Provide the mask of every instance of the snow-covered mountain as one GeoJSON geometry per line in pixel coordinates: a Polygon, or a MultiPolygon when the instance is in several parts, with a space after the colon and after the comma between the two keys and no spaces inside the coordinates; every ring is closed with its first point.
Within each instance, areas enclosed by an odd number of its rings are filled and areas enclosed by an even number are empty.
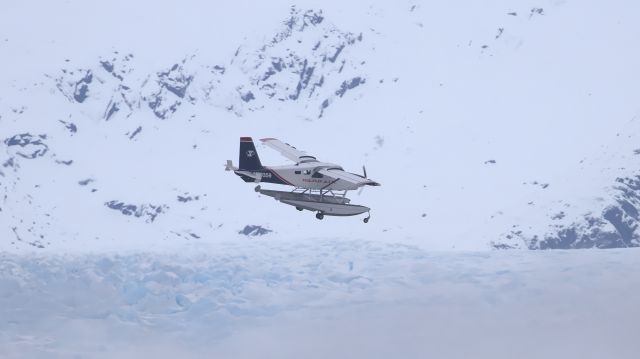
{"type": "MultiPolygon", "coordinates": [[[[448,1],[236,1],[229,3],[200,1],[23,1],[5,1],[0,16],[0,357],[4,358],[265,358],[470,358],[636,358],[639,290],[637,249],[556,251],[492,250],[518,249],[639,247],[640,133],[638,4],[627,0],[448,1]],[[356,218],[317,218],[257,194],[251,185],[223,169],[227,159],[237,161],[240,136],[276,137],[356,173],[365,165],[369,176],[383,185],[350,194],[352,202],[373,208],[368,225],[356,218]]],[[[287,163],[271,150],[257,147],[263,164],[287,163]]]]}
{"type": "MultiPolygon", "coordinates": [[[[599,248],[640,246],[640,175],[638,171],[640,118],[638,94],[640,52],[632,45],[640,41],[640,28],[633,15],[636,4],[620,0],[610,2],[524,1],[493,1],[474,4],[466,2],[374,1],[352,4],[318,2],[257,4],[242,1],[221,5],[159,3],[151,12],[146,5],[118,1],[99,11],[82,2],[37,4],[42,11],[30,13],[31,2],[12,3],[0,16],[1,87],[0,94],[0,250],[145,247],[176,241],[206,242],[246,235],[285,238],[346,238],[401,239],[433,248],[599,248]],[[223,171],[224,160],[236,160],[239,136],[278,137],[324,160],[342,164],[347,170],[358,171],[364,163],[371,177],[384,185],[352,195],[352,201],[372,207],[372,221],[366,225],[353,218],[330,218],[318,222],[312,215],[258,196],[250,185],[223,171]],[[23,15],[27,13],[38,27],[28,27],[23,15]]],[[[263,163],[277,164],[285,162],[267,149],[259,148],[263,163]]]]}

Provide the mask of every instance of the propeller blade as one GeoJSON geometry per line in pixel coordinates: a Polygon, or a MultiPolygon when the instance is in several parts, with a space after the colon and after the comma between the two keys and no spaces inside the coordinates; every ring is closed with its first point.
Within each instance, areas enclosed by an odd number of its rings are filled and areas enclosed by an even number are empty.
{"type": "MultiPolygon", "coordinates": [[[[365,166],[363,164],[363,178],[365,179],[367,178],[367,174],[365,166]]],[[[364,186],[362,186],[357,193],[358,196],[360,196],[364,188],[364,186]]]]}

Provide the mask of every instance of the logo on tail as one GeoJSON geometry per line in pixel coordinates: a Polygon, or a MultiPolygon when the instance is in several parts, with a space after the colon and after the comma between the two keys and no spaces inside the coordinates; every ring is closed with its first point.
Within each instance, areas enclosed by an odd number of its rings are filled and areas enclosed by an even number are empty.
{"type": "Polygon", "coordinates": [[[239,163],[239,170],[258,171],[263,169],[263,168],[253,141],[251,137],[240,137],[239,163]]]}

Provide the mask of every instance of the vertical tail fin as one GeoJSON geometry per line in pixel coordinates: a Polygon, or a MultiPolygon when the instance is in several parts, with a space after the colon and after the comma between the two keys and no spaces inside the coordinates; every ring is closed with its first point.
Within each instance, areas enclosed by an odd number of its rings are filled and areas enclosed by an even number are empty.
{"type": "Polygon", "coordinates": [[[262,169],[262,165],[259,158],[256,148],[251,137],[240,137],[239,160],[239,170],[247,170],[254,171],[262,169]]]}

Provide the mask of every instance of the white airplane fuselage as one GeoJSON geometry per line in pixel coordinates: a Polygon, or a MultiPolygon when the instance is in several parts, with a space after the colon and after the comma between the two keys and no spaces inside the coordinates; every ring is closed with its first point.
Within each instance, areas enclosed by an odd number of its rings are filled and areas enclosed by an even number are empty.
{"type": "MultiPolygon", "coordinates": [[[[332,163],[320,162],[313,156],[275,138],[264,138],[260,141],[295,163],[291,165],[271,166],[262,165],[256,148],[251,137],[241,137],[239,149],[239,166],[235,167],[230,159],[226,161],[225,171],[232,171],[245,182],[262,183],[272,183],[296,187],[293,191],[281,191],[269,189],[262,189],[260,185],[255,187],[256,192],[274,198],[282,203],[293,206],[300,211],[306,210],[316,212],[316,218],[321,220],[325,216],[354,216],[370,211],[369,207],[352,204],[346,196],[347,191],[356,189],[366,186],[380,186],[380,183],[367,178],[366,171],[363,165],[363,175],[344,171],[342,167],[332,163]]],[[[369,220],[370,215],[363,219],[366,224],[369,220]]]]}
{"type": "Polygon", "coordinates": [[[260,183],[261,182],[287,185],[299,188],[313,190],[324,190],[345,191],[354,190],[366,185],[379,186],[379,183],[366,178],[366,173],[363,166],[364,176],[359,174],[344,171],[342,167],[333,163],[321,162],[314,157],[296,149],[295,148],[276,139],[268,138],[260,140],[279,151],[288,158],[297,162],[291,165],[273,166],[263,166],[259,158],[255,145],[250,137],[241,137],[239,151],[239,167],[234,167],[231,160],[227,160],[226,171],[232,171],[246,182],[260,183]]]}
{"type": "Polygon", "coordinates": [[[251,181],[273,183],[293,186],[299,188],[318,190],[320,189],[341,191],[348,190],[355,190],[361,186],[339,179],[337,180],[316,172],[319,168],[338,168],[342,170],[342,167],[331,163],[313,162],[309,163],[301,163],[294,165],[272,166],[265,166],[258,170],[252,171],[235,171],[238,175],[252,178],[246,182],[251,181]]]}

